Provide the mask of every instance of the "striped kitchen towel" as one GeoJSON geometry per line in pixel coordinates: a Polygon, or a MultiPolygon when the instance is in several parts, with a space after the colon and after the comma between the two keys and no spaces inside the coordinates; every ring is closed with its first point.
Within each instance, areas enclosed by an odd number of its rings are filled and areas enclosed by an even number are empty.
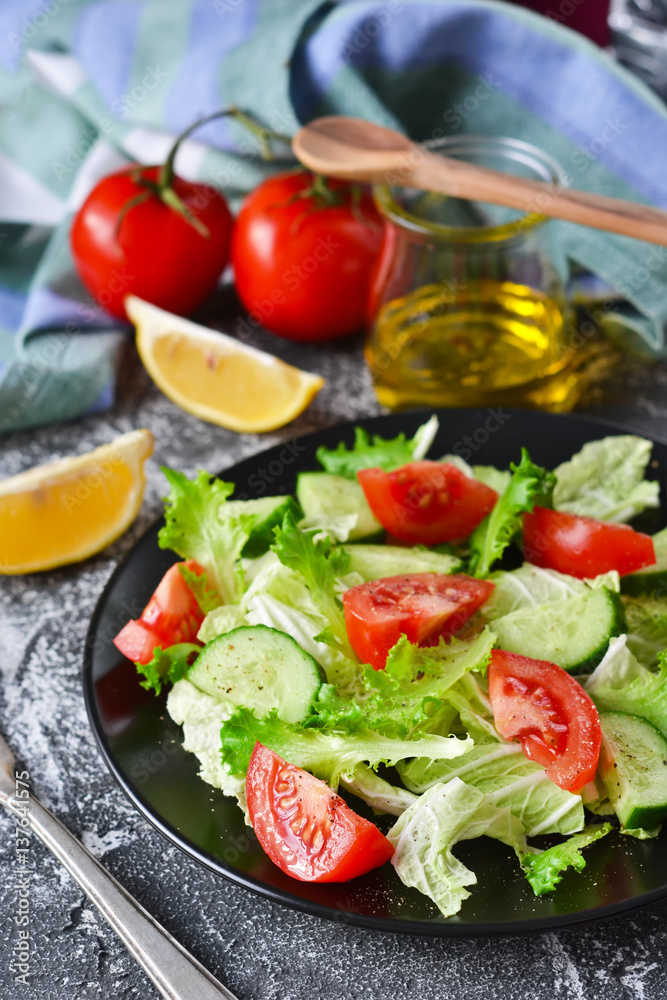
{"type": "MultiPolygon", "coordinates": [[[[347,113],[398,127],[419,141],[460,133],[507,135],[542,146],[561,163],[574,186],[667,207],[667,112],[659,100],[601,51],[557,21],[493,0],[343,0],[339,3],[298,0],[3,0],[0,10],[0,433],[62,420],[112,405],[119,352],[128,331],[90,300],[73,271],[68,238],[72,215],[98,178],[130,162],[158,162],[176,134],[200,116],[235,103],[282,133],[291,133],[304,121],[324,113],[347,113]]],[[[629,345],[657,357],[667,355],[667,250],[563,223],[552,223],[563,255],[603,280],[628,305],[605,312],[605,326],[629,345]]],[[[224,119],[206,125],[183,148],[177,165],[181,175],[222,185],[234,202],[266,175],[267,168],[237,123],[224,119]]]]}

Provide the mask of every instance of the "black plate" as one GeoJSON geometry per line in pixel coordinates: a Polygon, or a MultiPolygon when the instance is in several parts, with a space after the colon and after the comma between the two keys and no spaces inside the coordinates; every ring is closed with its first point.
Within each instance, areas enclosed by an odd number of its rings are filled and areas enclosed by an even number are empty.
{"type": "MultiPolygon", "coordinates": [[[[613,833],[588,849],[585,873],[567,873],[555,893],[536,899],[508,849],[487,837],[457,845],[456,854],[476,873],[479,880],[457,916],[445,920],[426,896],[402,886],[390,864],[349,883],[322,885],[303,883],[288,878],[266,858],[236,804],[200,780],[196,758],[181,748],[181,730],[167,716],[164,697],[156,698],[139,687],[133,665],[120,657],[111,641],[129,617],[137,617],[174,556],[156,545],[160,520],[144,534],[112,576],[103,593],[91,621],[84,658],[84,690],[91,724],[107,765],[133,803],[169,840],[213,871],[260,894],[306,912],[375,929],[442,936],[537,931],[619,914],[667,896],[667,835],[646,842],[613,833]]],[[[534,461],[552,468],[569,457],[587,441],[621,430],[606,424],[577,418],[503,409],[440,411],[440,430],[430,455],[436,456],[454,451],[470,461],[504,467],[519,458],[521,445],[527,447],[534,461]]],[[[320,444],[333,448],[339,440],[353,441],[353,424],[347,424],[276,446],[225,471],[225,478],[236,482],[238,498],[293,492],[298,471],[316,468],[315,451],[320,444]]],[[[429,414],[423,411],[364,420],[367,430],[389,438],[404,430],[410,436],[429,414]]],[[[663,501],[667,495],[667,446],[655,444],[653,474],[660,479],[663,501]]],[[[656,513],[646,519],[645,530],[657,530],[664,522],[656,513]]]]}

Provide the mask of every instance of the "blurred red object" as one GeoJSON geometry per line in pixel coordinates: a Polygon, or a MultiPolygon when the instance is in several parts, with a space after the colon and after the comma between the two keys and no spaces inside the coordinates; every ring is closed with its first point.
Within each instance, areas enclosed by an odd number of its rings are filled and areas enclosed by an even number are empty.
{"type": "Polygon", "coordinates": [[[607,21],[610,0],[512,0],[512,2],[531,9],[563,24],[568,27],[585,35],[601,46],[607,45],[609,40],[609,31],[607,21]]]}

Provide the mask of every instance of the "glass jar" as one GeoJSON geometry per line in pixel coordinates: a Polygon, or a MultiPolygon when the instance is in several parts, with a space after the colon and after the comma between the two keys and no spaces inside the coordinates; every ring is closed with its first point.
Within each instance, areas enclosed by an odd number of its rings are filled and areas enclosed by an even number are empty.
{"type": "MultiPolygon", "coordinates": [[[[385,220],[385,236],[371,296],[371,321],[366,343],[366,356],[380,403],[393,409],[414,405],[465,406],[500,404],[563,408],[572,391],[566,374],[573,349],[568,345],[564,261],[560,261],[547,219],[541,215],[409,189],[375,186],[375,201],[385,220]]],[[[432,149],[458,159],[558,185],[566,183],[564,173],[550,156],[525,142],[505,138],[462,136],[431,144],[432,149]]]]}

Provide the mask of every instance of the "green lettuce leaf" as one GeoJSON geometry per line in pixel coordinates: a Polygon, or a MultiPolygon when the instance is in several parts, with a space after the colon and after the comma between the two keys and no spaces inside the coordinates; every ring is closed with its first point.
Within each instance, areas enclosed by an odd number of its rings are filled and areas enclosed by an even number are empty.
{"type": "Polygon", "coordinates": [[[197,637],[199,641],[205,644],[211,641],[217,637],[245,624],[255,624],[247,621],[243,612],[238,605],[223,605],[214,609],[207,614],[199,630],[197,637]]]}
{"type": "Polygon", "coordinates": [[[455,760],[439,761],[416,759],[398,765],[399,774],[408,789],[417,794],[423,793],[435,784],[457,777],[486,795],[487,802],[499,808],[508,808],[522,823],[528,837],[552,833],[570,834],[583,829],[584,815],[581,797],[561,789],[547,778],[543,767],[527,759],[518,743],[508,743],[499,739],[497,742],[476,743],[470,751],[455,760]]]}
{"type": "Polygon", "coordinates": [[[412,739],[427,732],[448,735],[459,711],[448,703],[448,692],[469,671],[486,669],[495,639],[489,630],[485,630],[471,642],[455,640],[437,647],[423,648],[412,645],[404,635],[389,654],[386,669],[379,672],[367,667],[363,673],[363,688],[355,699],[341,697],[340,691],[327,684],[322,687],[314,707],[315,715],[304,724],[312,728],[326,728],[343,732],[354,732],[361,726],[391,738],[412,739]]]}
{"type": "Polygon", "coordinates": [[[447,691],[446,698],[447,702],[456,712],[460,721],[460,729],[452,728],[454,732],[468,732],[476,741],[485,742],[494,742],[500,738],[495,728],[493,715],[486,685],[482,677],[476,671],[464,675],[458,683],[454,685],[447,691]]]}
{"type": "Polygon", "coordinates": [[[605,656],[584,684],[586,690],[600,710],[618,711],[640,716],[656,726],[667,739],[667,652],[658,653],[659,670],[655,673],[643,666],[629,650],[626,635],[611,639],[605,656]]]}
{"type": "Polygon", "coordinates": [[[234,485],[212,477],[200,470],[192,481],[185,474],[166,468],[162,468],[170,487],[170,492],[165,501],[165,524],[159,532],[159,547],[171,549],[185,559],[195,559],[206,572],[209,584],[219,595],[223,603],[232,603],[238,597],[235,573],[236,563],[253,527],[254,516],[241,512],[237,505],[231,515],[225,513],[225,502],[234,490],[234,485]]]}
{"type": "Polygon", "coordinates": [[[466,886],[477,883],[476,875],[452,854],[452,848],[457,842],[486,835],[499,840],[511,847],[521,860],[527,850],[524,827],[508,809],[500,809],[490,803],[484,794],[455,777],[444,784],[440,783],[433,786],[403,813],[387,835],[396,850],[391,860],[403,884],[418,889],[432,899],[446,918],[455,914],[469,895],[466,886]]]}
{"type": "Polygon", "coordinates": [[[340,784],[343,788],[362,799],[376,812],[399,816],[416,801],[416,796],[406,789],[393,785],[380,776],[366,764],[358,763],[352,772],[341,774],[340,784]]]}
{"type": "Polygon", "coordinates": [[[553,496],[554,509],[599,520],[618,522],[627,521],[645,509],[659,507],[659,483],[643,480],[652,449],[652,442],[633,435],[620,435],[589,442],[574,456],[555,470],[556,480],[553,496]]]}
{"type": "Polygon", "coordinates": [[[554,570],[545,569],[526,562],[520,568],[509,572],[497,571],[489,577],[495,585],[494,591],[482,609],[486,618],[491,621],[517,610],[583,595],[589,590],[604,586],[616,592],[620,591],[620,578],[615,571],[610,572],[589,580],[581,580],[554,570]]]}
{"type": "Polygon", "coordinates": [[[473,467],[473,473],[475,478],[501,495],[505,492],[511,480],[511,472],[508,470],[500,470],[492,466],[485,466],[477,465],[473,467]]]}
{"type": "Polygon", "coordinates": [[[571,837],[563,843],[554,846],[540,853],[528,853],[523,857],[522,862],[526,877],[537,897],[553,890],[561,880],[566,869],[571,867],[580,872],[587,865],[581,850],[608,834],[613,827],[608,823],[589,827],[571,837]]]}
{"type": "Polygon", "coordinates": [[[531,461],[527,451],[522,449],[521,461],[518,466],[511,464],[512,478],[490,514],[474,531],[470,540],[471,552],[470,571],[477,577],[487,577],[492,566],[501,556],[521,526],[521,514],[531,511],[536,504],[549,506],[551,493],[555,480],[553,474],[536,465],[531,461]]]}
{"type": "Polygon", "coordinates": [[[209,585],[208,577],[205,571],[202,573],[197,573],[189,568],[186,563],[178,563],[179,572],[194,595],[202,612],[206,615],[221,605],[221,598],[217,591],[209,585]]]}
{"type": "Polygon", "coordinates": [[[420,729],[449,731],[456,709],[449,704],[447,697],[449,690],[471,671],[486,672],[496,637],[486,628],[480,635],[470,642],[451,640],[449,644],[443,641],[436,647],[424,648],[411,644],[404,635],[389,653],[385,670],[377,671],[368,668],[365,673],[366,687],[371,697],[364,699],[364,710],[373,729],[397,736],[408,736],[420,729]]]}
{"type": "Polygon", "coordinates": [[[411,756],[426,756],[436,759],[453,757],[465,752],[472,746],[472,740],[438,736],[429,734],[410,740],[390,738],[366,728],[362,722],[352,730],[341,732],[286,723],[273,712],[259,720],[249,709],[241,708],[223,725],[221,733],[222,759],[232,774],[245,774],[255,743],[259,742],[286,760],[328,781],[332,787],[336,787],[342,774],[349,774],[362,762],[375,767],[380,764],[395,765],[398,761],[411,756]]]}
{"type": "Polygon", "coordinates": [[[330,624],[314,600],[302,574],[285,567],[274,552],[270,552],[258,560],[242,562],[247,589],[240,599],[240,607],[248,623],[255,625],[262,624],[289,633],[303,649],[314,657],[325,672],[328,682],[349,695],[359,694],[363,689],[362,670],[356,658],[352,659],[344,654],[330,629],[330,624]]]}
{"type": "Polygon", "coordinates": [[[386,471],[391,471],[412,461],[424,458],[438,430],[438,419],[434,416],[420,427],[413,438],[408,440],[403,432],[396,439],[386,440],[377,435],[370,436],[366,431],[359,427],[355,428],[355,442],[351,450],[341,441],[336,449],[318,448],[316,455],[317,459],[327,472],[355,480],[358,471],[368,468],[380,468],[386,471]]]}
{"type": "Polygon", "coordinates": [[[492,466],[485,466],[481,465],[471,466],[459,456],[454,454],[446,454],[439,461],[453,465],[469,478],[476,479],[493,489],[500,495],[504,492],[511,478],[511,472],[507,470],[500,470],[492,466]]]}
{"type": "Polygon", "coordinates": [[[650,668],[656,665],[658,654],[667,648],[667,601],[655,598],[643,597],[639,598],[623,597],[628,628],[627,647],[643,665],[650,668]]]}
{"type": "Polygon", "coordinates": [[[291,515],[286,514],[282,527],[276,530],[276,538],[272,549],[282,565],[299,574],[303,578],[314,604],[326,620],[327,625],[321,635],[322,641],[334,644],[345,657],[355,663],[356,658],[348,639],[341,602],[336,597],[337,580],[348,569],[349,557],[343,548],[333,546],[327,538],[316,541],[312,535],[299,529],[291,515]]]}
{"type": "Polygon", "coordinates": [[[159,695],[163,685],[172,685],[186,675],[190,665],[201,651],[201,646],[190,643],[174,644],[163,650],[158,647],[154,649],[153,659],[146,665],[136,663],[137,673],[145,678],[140,681],[141,686],[148,690],[152,690],[159,695]]]}

